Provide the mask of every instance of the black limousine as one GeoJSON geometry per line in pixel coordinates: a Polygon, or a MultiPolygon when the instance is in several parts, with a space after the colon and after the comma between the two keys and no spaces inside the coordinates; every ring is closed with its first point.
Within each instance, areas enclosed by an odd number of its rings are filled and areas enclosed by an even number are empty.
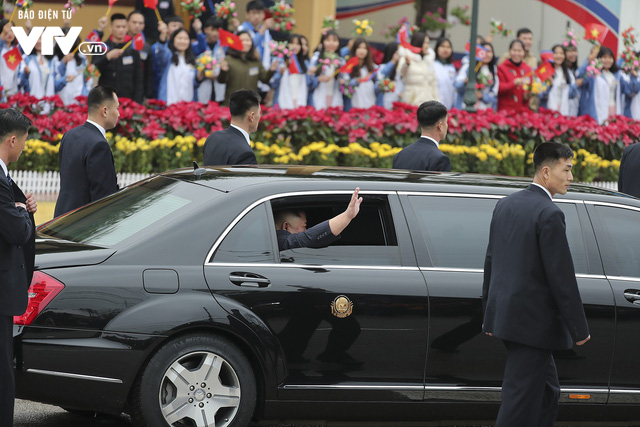
{"type": "MultiPolygon", "coordinates": [[[[506,350],[500,340],[481,334],[483,265],[493,207],[500,198],[526,187],[532,180],[492,176],[304,166],[181,169],[150,177],[113,195],[48,222],[38,228],[36,266],[27,313],[15,319],[17,397],[61,406],[67,410],[131,415],[135,426],[245,426],[253,419],[424,420],[491,420],[497,415],[506,350]],[[273,214],[282,209],[304,209],[310,226],[343,212],[356,186],[364,200],[360,212],[337,242],[325,248],[278,251],[273,214]]],[[[573,185],[567,194],[553,199],[564,212],[576,275],[593,339],[584,346],[555,354],[562,390],[559,420],[630,420],[640,418],[640,374],[636,367],[640,346],[640,200],[589,186],[573,185]]]]}

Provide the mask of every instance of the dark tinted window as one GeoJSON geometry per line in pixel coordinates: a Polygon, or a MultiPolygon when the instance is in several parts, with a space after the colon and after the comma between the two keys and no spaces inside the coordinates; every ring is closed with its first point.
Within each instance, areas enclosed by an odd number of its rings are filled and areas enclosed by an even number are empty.
{"type": "MultiPolygon", "coordinates": [[[[589,274],[586,248],[582,230],[583,224],[581,224],[578,213],[578,206],[573,203],[557,203],[557,205],[563,212],[565,216],[566,230],[567,237],[571,252],[574,265],[575,273],[589,274]]],[[[591,227],[590,223],[583,226],[591,227]]]]}
{"type": "Polygon", "coordinates": [[[267,219],[267,211],[263,203],[253,209],[238,222],[224,239],[214,255],[214,262],[255,263],[274,263],[274,258],[271,233],[274,225],[267,219]]]}
{"type": "MultiPolygon", "coordinates": [[[[411,203],[420,224],[421,231],[427,245],[433,267],[483,269],[487,246],[491,219],[497,199],[418,196],[410,196],[411,203]]],[[[586,251],[576,205],[567,203],[557,203],[565,214],[568,241],[571,249],[576,273],[588,273],[586,251]]],[[[424,260],[418,260],[421,266],[425,265],[424,260]]]]}
{"type": "MultiPolygon", "coordinates": [[[[358,215],[341,234],[341,238],[325,248],[299,248],[280,251],[281,262],[303,264],[397,266],[401,265],[393,221],[387,197],[383,195],[363,195],[363,201],[358,215]]],[[[273,200],[272,205],[276,212],[281,209],[290,209],[303,210],[307,218],[307,228],[311,227],[344,212],[350,200],[351,195],[315,195],[290,197],[273,200]]]]}
{"type": "Polygon", "coordinates": [[[604,257],[605,261],[605,269],[608,274],[627,277],[640,277],[640,212],[627,209],[604,206],[596,206],[595,209],[604,231],[604,237],[607,248],[610,252],[604,257]]]}
{"type": "Polygon", "coordinates": [[[178,215],[180,211],[196,200],[202,199],[202,190],[196,186],[167,178],[158,177],[126,189],[111,196],[81,208],[67,215],[54,220],[40,227],[38,231],[41,235],[98,246],[112,246],[143,231],[147,231],[167,220],[178,215]]]}
{"type": "MultiPolygon", "coordinates": [[[[453,197],[409,196],[410,201],[420,226],[420,230],[425,241],[434,267],[461,268],[483,269],[488,241],[490,221],[497,199],[489,199],[453,197]]],[[[419,266],[426,266],[425,260],[418,260],[419,266]]]]}

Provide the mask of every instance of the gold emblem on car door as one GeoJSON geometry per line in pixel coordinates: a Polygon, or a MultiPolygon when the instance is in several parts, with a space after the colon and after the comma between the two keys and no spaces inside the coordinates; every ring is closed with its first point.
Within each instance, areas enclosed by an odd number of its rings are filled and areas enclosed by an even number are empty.
{"type": "Polygon", "coordinates": [[[343,295],[338,295],[331,304],[331,309],[333,315],[339,318],[344,318],[348,316],[352,313],[353,308],[353,304],[347,297],[343,295]]]}

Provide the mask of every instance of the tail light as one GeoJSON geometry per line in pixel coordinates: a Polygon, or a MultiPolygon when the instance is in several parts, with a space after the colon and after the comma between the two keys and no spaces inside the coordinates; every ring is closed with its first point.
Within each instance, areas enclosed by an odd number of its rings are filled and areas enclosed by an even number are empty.
{"type": "Polygon", "coordinates": [[[28,291],[28,305],[25,313],[20,316],[13,316],[13,323],[17,325],[30,325],[33,321],[56,296],[66,287],[60,282],[54,278],[42,272],[34,271],[32,281],[28,291]]]}

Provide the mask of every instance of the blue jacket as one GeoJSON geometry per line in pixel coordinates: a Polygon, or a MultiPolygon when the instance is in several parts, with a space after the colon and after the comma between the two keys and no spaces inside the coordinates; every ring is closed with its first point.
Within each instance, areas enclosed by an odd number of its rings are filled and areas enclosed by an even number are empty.
{"type": "MultiPolygon", "coordinates": [[[[158,42],[153,46],[159,45],[157,52],[154,48],[155,56],[155,62],[159,68],[156,68],[154,64],[154,70],[160,70],[162,73],[158,87],[158,95],[157,99],[167,102],[167,80],[169,71],[171,64],[172,53],[166,44],[158,42]]],[[[197,75],[194,73],[193,81],[194,89],[194,93],[192,101],[197,101],[197,88],[199,84],[197,80],[197,75]]]]}
{"type": "MultiPolygon", "coordinates": [[[[581,88],[581,95],[579,109],[579,115],[588,115],[593,118],[599,123],[603,123],[608,117],[603,117],[603,110],[602,105],[596,105],[596,102],[601,102],[601,100],[596,101],[596,86],[603,83],[604,78],[602,75],[591,77],[586,76],[586,68],[589,62],[587,59],[578,71],[578,75],[585,76],[581,88]],[[600,114],[597,113],[600,109],[600,114]]],[[[617,95],[616,96],[617,110],[618,114],[623,114],[631,116],[630,107],[626,106],[625,99],[632,97],[637,90],[637,78],[633,85],[629,79],[620,70],[613,74],[618,83],[617,95]]]]}

